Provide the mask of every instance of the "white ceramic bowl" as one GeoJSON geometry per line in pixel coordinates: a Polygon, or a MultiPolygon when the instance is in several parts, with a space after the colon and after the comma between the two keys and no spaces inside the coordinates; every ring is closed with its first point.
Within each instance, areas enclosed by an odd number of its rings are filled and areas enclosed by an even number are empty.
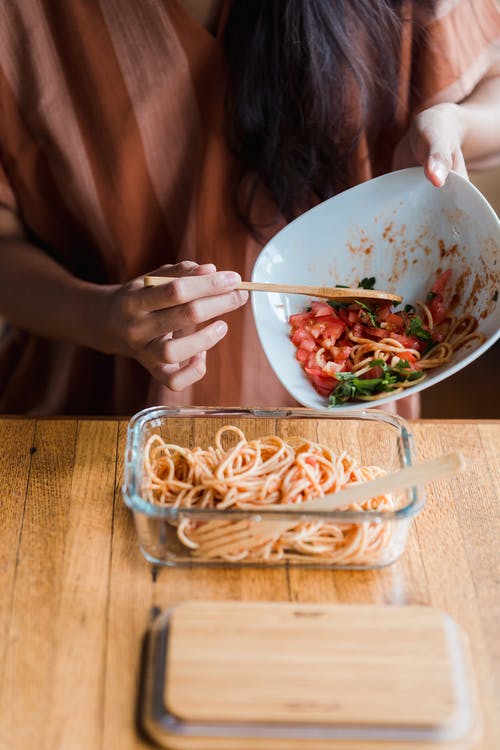
{"type": "MultiPolygon", "coordinates": [[[[458,351],[449,364],[429,371],[424,381],[400,393],[376,401],[377,406],[429,387],[453,374],[480,356],[498,339],[500,331],[500,307],[496,300],[500,283],[500,223],[495,213],[483,196],[472,184],[452,172],[443,188],[435,188],[425,179],[422,168],[411,168],[379,177],[355,187],[318,205],[285,227],[263,248],[255,264],[252,276],[253,281],[330,286],[341,284],[356,286],[363,277],[376,276],[376,287],[402,295],[406,304],[425,297],[439,273],[451,267],[453,271],[452,279],[458,298],[453,314],[473,313],[479,320],[479,330],[485,334],[487,340],[479,347],[476,341],[458,351]]],[[[289,339],[288,315],[305,309],[310,301],[308,297],[275,293],[252,293],[252,303],[258,334],[269,362],[283,385],[300,404],[317,409],[328,409],[328,399],[317,394],[295,358],[296,349],[289,339]]],[[[366,404],[353,403],[333,407],[334,411],[366,408],[366,404]]]]}

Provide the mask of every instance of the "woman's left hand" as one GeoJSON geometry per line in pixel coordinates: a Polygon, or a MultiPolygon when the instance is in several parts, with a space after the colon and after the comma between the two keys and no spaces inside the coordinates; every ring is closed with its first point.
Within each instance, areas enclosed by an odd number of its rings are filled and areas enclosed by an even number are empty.
{"type": "Polygon", "coordinates": [[[468,175],[462,149],[465,132],[459,105],[451,103],[443,103],[432,106],[415,116],[409,130],[395,149],[393,160],[393,169],[396,170],[408,167],[422,165],[427,178],[434,186],[439,187],[443,186],[451,169],[468,179],[468,175]]]}

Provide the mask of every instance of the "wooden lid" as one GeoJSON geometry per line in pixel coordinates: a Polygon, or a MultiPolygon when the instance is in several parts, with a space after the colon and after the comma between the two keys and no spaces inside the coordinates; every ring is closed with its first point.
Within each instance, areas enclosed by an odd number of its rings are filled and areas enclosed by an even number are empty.
{"type": "Polygon", "coordinates": [[[456,739],[469,731],[471,723],[470,703],[460,631],[448,616],[432,608],[412,606],[404,607],[223,602],[189,602],[174,608],[169,619],[164,703],[168,712],[181,722],[229,724],[285,724],[289,726],[356,727],[368,739],[371,731],[377,737],[427,738],[434,741],[456,739]]]}

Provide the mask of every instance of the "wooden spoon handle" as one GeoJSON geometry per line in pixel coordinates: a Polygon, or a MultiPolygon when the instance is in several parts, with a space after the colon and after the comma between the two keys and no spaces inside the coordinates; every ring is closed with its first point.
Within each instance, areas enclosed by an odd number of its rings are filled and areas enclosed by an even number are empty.
{"type": "MultiPolygon", "coordinates": [[[[300,285],[278,284],[259,282],[252,282],[242,281],[237,288],[244,290],[256,292],[272,292],[294,294],[298,294],[307,296],[350,301],[357,299],[366,299],[385,300],[395,302],[401,302],[402,297],[385,291],[358,288],[330,287],[319,287],[300,285]]],[[[144,276],[144,286],[154,286],[164,284],[174,280],[174,277],[152,276],[144,276]]]]}
{"type": "Polygon", "coordinates": [[[318,511],[329,511],[345,507],[381,495],[419,485],[423,485],[432,480],[441,479],[457,474],[465,468],[465,462],[463,456],[459,453],[454,452],[408,467],[363,483],[357,484],[313,500],[301,506],[293,505],[270,505],[265,507],[266,510],[279,511],[297,511],[300,506],[300,513],[309,513],[313,514],[318,511]]]}

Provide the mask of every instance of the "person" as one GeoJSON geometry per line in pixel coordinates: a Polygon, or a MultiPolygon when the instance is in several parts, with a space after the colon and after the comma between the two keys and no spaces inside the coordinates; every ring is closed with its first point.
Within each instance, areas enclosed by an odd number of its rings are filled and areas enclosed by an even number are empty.
{"type": "Polygon", "coordinates": [[[7,321],[0,345],[0,412],[32,414],[129,414],[149,404],[279,406],[293,403],[271,371],[258,342],[246,293],[236,288],[241,277],[248,279],[260,248],[284,224],[319,201],[360,182],[394,169],[421,164],[433,186],[442,186],[451,168],[466,175],[466,164],[481,166],[495,161],[500,151],[500,21],[496,0],[231,0],[86,1],[0,0],[0,317],[7,321]],[[163,287],[143,288],[143,275],[152,272],[177,278],[163,287]]]}

